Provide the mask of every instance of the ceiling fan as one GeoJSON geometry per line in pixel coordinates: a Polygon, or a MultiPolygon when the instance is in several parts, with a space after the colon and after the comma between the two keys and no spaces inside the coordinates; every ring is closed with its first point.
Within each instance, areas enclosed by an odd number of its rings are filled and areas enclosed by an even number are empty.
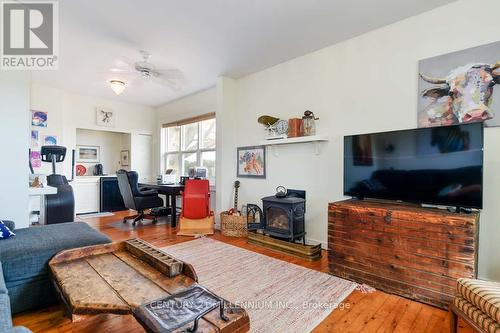
{"type": "Polygon", "coordinates": [[[178,91],[182,88],[185,82],[184,72],[176,68],[170,68],[158,69],[154,64],[149,61],[151,54],[143,50],[138,51],[142,55],[142,60],[134,61],[126,57],[120,57],[116,68],[111,69],[111,73],[119,77],[109,80],[109,85],[117,95],[121,94],[129,82],[134,85],[140,85],[145,82],[149,82],[170,88],[171,90],[178,91]],[[128,82],[119,78],[124,76],[131,79],[128,82]]]}

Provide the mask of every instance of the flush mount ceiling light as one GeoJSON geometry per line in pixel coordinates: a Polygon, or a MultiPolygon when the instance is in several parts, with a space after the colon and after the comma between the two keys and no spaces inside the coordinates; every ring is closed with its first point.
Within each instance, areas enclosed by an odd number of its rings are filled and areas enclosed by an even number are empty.
{"type": "Polygon", "coordinates": [[[120,95],[124,90],[126,85],[125,82],[118,80],[111,80],[110,79],[109,84],[111,88],[115,93],[115,94],[120,95]]]}

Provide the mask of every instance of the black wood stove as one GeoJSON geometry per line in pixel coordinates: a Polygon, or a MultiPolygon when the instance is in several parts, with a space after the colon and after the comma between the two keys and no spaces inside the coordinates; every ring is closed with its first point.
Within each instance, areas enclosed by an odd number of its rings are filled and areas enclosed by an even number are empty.
{"type": "Polygon", "coordinates": [[[280,198],[273,196],[262,198],[263,206],[264,223],[263,228],[264,233],[276,237],[286,239],[293,242],[301,239],[305,245],[305,212],[306,206],[305,191],[288,189],[286,197],[280,198]]]}

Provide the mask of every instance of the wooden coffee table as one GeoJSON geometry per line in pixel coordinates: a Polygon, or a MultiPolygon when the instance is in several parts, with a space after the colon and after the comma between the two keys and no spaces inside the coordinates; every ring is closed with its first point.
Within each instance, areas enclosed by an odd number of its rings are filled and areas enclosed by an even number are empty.
{"type": "MultiPolygon", "coordinates": [[[[139,239],[132,239],[126,241],[102,245],[86,247],[63,251],[53,257],[49,264],[55,286],[60,298],[67,310],[68,315],[73,319],[74,315],[91,314],[131,314],[143,304],[180,293],[197,284],[198,279],[194,268],[189,264],[181,261],[139,239]]],[[[248,316],[245,309],[225,301],[228,305],[224,312],[225,320],[221,320],[219,310],[215,309],[203,316],[199,322],[198,331],[227,333],[232,332],[248,332],[250,325],[248,316]]],[[[184,327],[178,328],[174,332],[182,332],[194,325],[190,323],[184,327]]]]}

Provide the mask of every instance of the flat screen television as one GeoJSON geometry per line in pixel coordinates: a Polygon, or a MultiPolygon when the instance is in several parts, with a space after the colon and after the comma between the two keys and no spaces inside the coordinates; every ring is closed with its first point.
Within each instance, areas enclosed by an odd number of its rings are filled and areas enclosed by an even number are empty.
{"type": "Polygon", "coordinates": [[[369,198],[396,200],[415,203],[482,209],[483,163],[483,123],[471,123],[461,125],[404,130],[348,136],[344,136],[344,195],[360,198],[369,198]]]}

